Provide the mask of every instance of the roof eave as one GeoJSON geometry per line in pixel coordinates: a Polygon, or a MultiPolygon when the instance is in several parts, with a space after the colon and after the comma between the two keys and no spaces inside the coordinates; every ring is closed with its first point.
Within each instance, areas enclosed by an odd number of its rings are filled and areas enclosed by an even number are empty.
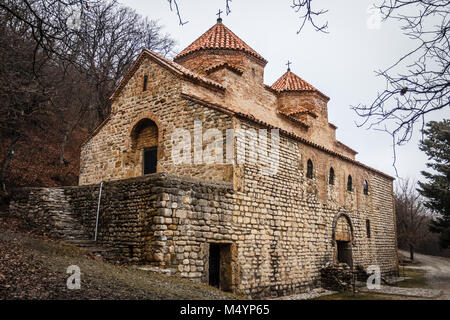
{"type": "Polygon", "coordinates": [[[180,61],[180,63],[188,57],[193,54],[195,54],[204,51],[222,51],[220,50],[227,51],[231,51],[243,53],[259,62],[259,64],[263,66],[264,67],[267,65],[268,61],[261,56],[261,55],[250,52],[247,50],[231,48],[197,48],[199,49],[192,50],[185,53],[181,53],[176,56],[172,59],[176,62],[180,61]]]}
{"type": "Polygon", "coordinates": [[[179,70],[170,63],[177,63],[175,62],[168,63],[164,57],[160,56],[152,51],[148,49],[143,49],[133,64],[127,72],[121,81],[112,94],[109,99],[112,100],[116,99],[120,94],[128,82],[132,77],[139,67],[145,57],[149,57],[155,62],[164,67],[175,74],[187,80],[192,81],[217,90],[223,91],[227,90],[222,85],[211,80],[206,81],[201,79],[201,76],[195,77],[185,73],[179,70]]]}
{"type": "Polygon", "coordinates": [[[279,95],[285,93],[303,93],[307,92],[311,93],[315,93],[319,94],[322,98],[328,102],[330,99],[330,97],[329,97],[318,90],[317,89],[311,90],[279,90],[275,89],[272,87],[270,87],[271,90],[279,95]]]}

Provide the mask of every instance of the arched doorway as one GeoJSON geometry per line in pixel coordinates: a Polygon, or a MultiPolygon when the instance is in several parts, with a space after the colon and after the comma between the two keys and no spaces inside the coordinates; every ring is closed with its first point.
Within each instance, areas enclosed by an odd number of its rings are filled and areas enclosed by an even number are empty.
{"type": "Polygon", "coordinates": [[[350,217],[344,213],[339,213],[335,218],[333,222],[333,244],[335,248],[335,262],[340,263],[345,263],[353,268],[352,246],[354,241],[353,234],[353,228],[350,217]]]}
{"type": "Polygon", "coordinates": [[[157,172],[158,150],[158,128],[155,122],[147,118],[145,118],[136,123],[131,132],[131,149],[136,153],[137,159],[137,164],[141,167],[140,171],[143,175],[155,173],[157,172]]]}

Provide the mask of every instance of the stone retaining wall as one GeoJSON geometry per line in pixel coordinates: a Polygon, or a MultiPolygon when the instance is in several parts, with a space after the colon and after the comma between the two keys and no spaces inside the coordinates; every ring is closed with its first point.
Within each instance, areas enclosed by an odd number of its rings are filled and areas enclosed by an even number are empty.
{"type": "MultiPolygon", "coordinates": [[[[217,182],[173,176],[164,173],[123,180],[105,182],[102,190],[98,235],[98,243],[115,249],[115,255],[124,261],[146,264],[161,268],[174,270],[178,275],[195,281],[209,283],[210,245],[217,244],[226,247],[224,272],[227,278],[227,289],[246,296],[256,297],[285,295],[302,292],[320,285],[320,269],[327,263],[337,262],[336,240],[351,241],[353,265],[365,268],[372,264],[379,265],[384,274],[395,273],[397,269],[393,212],[388,180],[370,176],[373,188],[368,200],[355,202],[355,195],[350,192],[344,196],[348,198],[341,206],[331,186],[321,197],[318,178],[306,179],[301,170],[298,177],[292,177],[292,173],[307,157],[298,159],[282,148],[282,165],[277,176],[270,178],[271,183],[252,183],[259,177],[258,168],[249,166],[236,169],[236,186],[227,182],[217,182]],[[366,233],[366,219],[371,221],[372,230],[370,239],[366,233]],[[337,199],[320,204],[319,197],[337,199]]],[[[31,225],[41,228],[53,236],[64,238],[93,239],[94,235],[99,185],[48,189],[44,188],[19,189],[13,193],[10,208],[11,214],[23,218],[31,225]]],[[[335,187],[342,185],[346,181],[342,177],[335,187]]],[[[308,150],[302,148],[299,153],[308,154],[308,150]]],[[[336,163],[336,168],[344,169],[343,165],[336,163]]]]}
{"type": "MultiPolygon", "coordinates": [[[[199,253],[202,243],[208,240],[231,238],[231,225],[227,229],[223,223],[231,220],[232,185],[228,183],[215,183],[161,174],[154,174],[143,177],[103,183],[99,220],[98,243],[115,248],[122,260],[140,263],[152,263],[159,266],[174,267],[183,275],[199,281],[203,279],[204,261],[205,256],[199,253]]],[[[30,225],[54,237],[65,239],[94,239],[96,215],[98,202],[99,184],[89,186],[54,188],[27,188],[13,190],[10,206],[10,214],[23,219],[30,225]]]]}

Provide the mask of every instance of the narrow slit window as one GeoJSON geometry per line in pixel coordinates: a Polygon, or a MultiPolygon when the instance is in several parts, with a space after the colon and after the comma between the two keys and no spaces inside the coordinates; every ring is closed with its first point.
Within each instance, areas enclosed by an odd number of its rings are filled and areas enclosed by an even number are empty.
{"type": "Polygon", "coordinates": [[[146,75],[144,76],[143,87],[143,91],[146,91],[147,89],[148,79],[148,75],[146,75]]]}
{"type": "Polygon", "coordinates": [[[352,179],[351,175],[349,175],[347,181],[347,191],[352,191],[352,179]]]}
{"type": "Polygon", "coordinates": [[[369,193],[369,189],[368,182],[365,180],[364,179],[363,190],[364,195],[368,195],[369,193]]]}
{"type": "Polygon", "coordinates": [[[370,238],[371,236],[370,224],[370,220],[366,220],[366,228],[367,238],[370,238]]]}
{"type": "Polygon", "coordinates": [[[313,177],[313,164],[311,160],[309,159],[307,163],[307,178],[312,179],[313,177]]]}
{"type": "Polygon", "coordinates": [[[334,185],[335,175],[333,167],[330,168],[329,177],[329,183],[330,185],[334,185]]]}

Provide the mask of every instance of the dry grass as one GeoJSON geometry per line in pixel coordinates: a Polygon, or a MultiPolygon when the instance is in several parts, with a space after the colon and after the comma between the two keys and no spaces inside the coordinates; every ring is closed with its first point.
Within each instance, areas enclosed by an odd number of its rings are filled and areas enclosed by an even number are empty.
{"type": "MultiPolygon", "coordinates": [[[[395,286],[409,288],[430,288],[430,287],[427,282],[426,277],[426,273],[428,273],[424,270],[417,269],[413,269],[405,267],[404,270],[404,276],[407,277],[412,278],[407,280],[396,283],[395,286]]],[[[403,276],[403,271],[402,269],[401,275],[403,276]]]]}
{"type": "Polygon", "coordinates": [[[123,266],[110,264],[92,256],[90,252],[65,243],[34,235],[22,230],[11,230],[7,225],[14,225],[4,221],[0,225],[0,299],[134,299],[201,299],[238,299],[234,295],[222,292],[206,285],[192,282],[188,280],[135,269],[130,266],[123,266]],[[70,275],[66,273],[67,267],[71,265],[78,265],[81,270],[81,290],[68,290],[66,284],[67,279],[70,275]]]}

